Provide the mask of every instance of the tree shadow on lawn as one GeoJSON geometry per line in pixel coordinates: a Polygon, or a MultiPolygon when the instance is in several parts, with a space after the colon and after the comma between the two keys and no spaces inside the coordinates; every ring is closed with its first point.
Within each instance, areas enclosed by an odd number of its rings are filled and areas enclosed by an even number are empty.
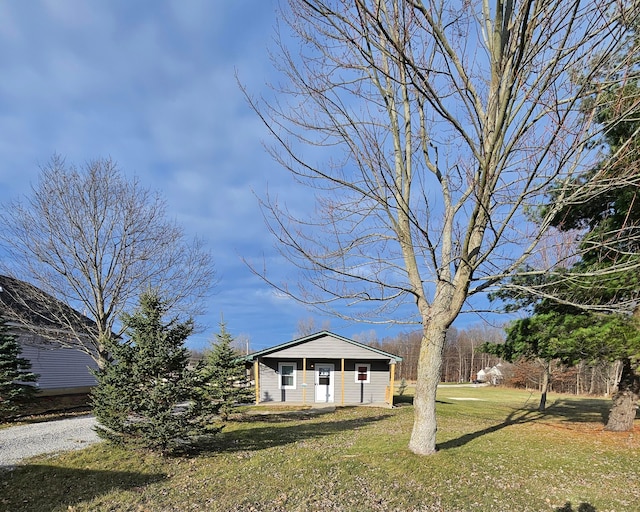
{"type": "Polygon", "coordinates": [[[300,408],[280,410],[276,409],[264,409],[263,411],[255,409],[250,413],[244,413],[229,417],[235,423],[282,423],[286,422],[310,420],[311,419],[335,413],[335,407],[329,408],[300,408]]]}
{"type": "Polygon", "coordinates": [[[563,398],[554,401],[547,407],[545,414],[565,419],[564,421],[580,423],[590,423],[599,422],[604,425],[607,423],[612,403],[611,399],[586,399],[574,400],[563,398]]]}
{"type": "Polygon", "coordinates": [[[438,450],[460,447],[477,438],[500,430],[508,426],[528,423],[543,419],[555,419],[563,422],[574,423],[597,423],[603,427],[606,423],[610,405],[607,400],[599,399],[585,399],[575,400],[560,398],[551,403],[544,412],[540,412],[536,409],[517,409],[508,414],[504,421],[481,430],[452,439],[437,445],[438,450]]]}
{"type": "Polygon", "coordinates": [[[573,507],[569,501],[563,506],[555,509],[555,512],[597,512],[596,508],[589,504],[584,502],[579,504],[577,508],[573,508],[573,507]]]}
{"type": "Polygon", "coordinates": [[[445,450],[460,447],[484,435],[498,431],[506,427],[513,425],[528,423],[543,417],[543,413],[541,413],[536,410],[513,410],[504,421],[481,430],[463,435],[457,438],[453,439],[437,444],[436,450],[445,450]]]}
{"type": "Polygon", "coordinates": [[[114,490],[124,491],[143,487],[168,478],[163,474],[145,474],[133,472],[92,470],[35,464],[30,464],[16,469],[0,471],[0,487],[2,491],[0,498],[0,510],[13,511],[38,512],[56,510],[71,510],[73,506],[93,499],[114,490]]]}
{"type": "Polygon", "coordinates": [[[370,417],[364,417],[342,420],[310,421],[317,418],[318,414],[294,417],[287,415],[270,415],[254,420],[263,425],[266,421],[270,425],[227,431],[223,430],[215,445],[210,450],[219,452],[254,451],[289,444],[308,439],[320,438],[342,432],[357,430],[368,425],[388,418],[390,414],[385,413],[370,417]]]}

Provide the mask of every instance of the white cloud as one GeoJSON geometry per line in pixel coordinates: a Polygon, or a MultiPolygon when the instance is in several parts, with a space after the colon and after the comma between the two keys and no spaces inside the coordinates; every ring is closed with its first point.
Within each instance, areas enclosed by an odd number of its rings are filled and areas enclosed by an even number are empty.
{"type": "Polygon", "coordinates": [[[294,186],[290,177],[263,151],[262,140],[268,138],[264,126],[248,107],[236,81],[236,72],[252,93],[260,96],[271,72],[267,49],[273,36],[275,0],[111,0],[102,2],[69,0],[0,1],[0,74],[0,202],[27,192],[38,177],[39,165],[45,164],[55,152],[66,156],[68,162],[80,165],[91,159],[111,156],[129,176],[137,176],[146,187],[159,190],[167,199],[170,217],[174,217],[192,234],[198,234],[210,242],[222,279],[218,294],[212,298],[208,324],[215,328],[222,312],[235,332],[250,332],[254,340],[267,338],[278,343],[289,339],[299,318],[308,316],[305,309],[281,297],[249,271],[240,258],[267,258],[270,272],[282,280],[291,269],[273,249],[274,241],[265,226],[254,192],[263,197],[267,188],[302,214],[313,207],[309,191],[294,186]]]}

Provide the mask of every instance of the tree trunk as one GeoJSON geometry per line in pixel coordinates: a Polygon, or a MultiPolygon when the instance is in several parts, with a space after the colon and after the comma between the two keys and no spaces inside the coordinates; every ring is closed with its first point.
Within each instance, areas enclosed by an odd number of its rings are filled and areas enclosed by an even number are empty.
{"type": "Polygon", "coordinates": [[[437,429],[436,414],[436,397],[437,387],[440,382],[444,347],[447,327],[431,321],[424,331],[418,366],[417,384],[414,399],[414,424],[408,448],[414,453],[421,455],[428,455],[436,452],[436,433],[437,429]]]}
{"type": "Polygon", "coordinates": [[[541,396],[538,411],[543,413],[546,409],[546,401],[549,384],[550,378],[550,361],[543,361],[543,371],[541,389],[541,396]]]}
{"type": "Polygon", "coordinates": [[[596,367],[594,364],[591,368],[591,374],[589,391],[589,395],[593,395],[595,394],[596,384],[596,367]]]}
{"type": "Polygon", "coordinates": [[[471,350],[470,365],[468,377],[468,381],[466,382],[472,382],[474,373],[474,364],[475,348],[473,342],[471,344],[471,350]]]}
{"type": "Polygon", "coordinates": [[[112,359],[109,350],[109,346],[110,342],[107,336],[99,335],[97,340],[95,344],[95,354],[91,355],[98,365],[98,369],[102,370],[106,368],[110,363],[112,359]]]}
{"type": "Polygon", "coordinates": [[[623,364],[621,360],[616,360],[609,372],[609,377],[607,381],[607,396],[612,395],[616,391],[618,383],[622,381],[622,376],[623,364]]]}
{"type": "Polygon", "coordinates": [[[613,403],[605,430],[620,432],[629,431],[633,430],[634,422],[640,396],[640,377],[636,374],[629,358],[625,358],[622,362],[622,374],[618,388],[612,399],[613,403]]]}
{"type": "Polygon", "coordinates": [[[577,367],[576,377],[575,392],[576,396],[581,394],[582,383],[582,379],[581,378],[585,368],[585,364],[584,361],[580,361],[580,362],[577,367]]]}

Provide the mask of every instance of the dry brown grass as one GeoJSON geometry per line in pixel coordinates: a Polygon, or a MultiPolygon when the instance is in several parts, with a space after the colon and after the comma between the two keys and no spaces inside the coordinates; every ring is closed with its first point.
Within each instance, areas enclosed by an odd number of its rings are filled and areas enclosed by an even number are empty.
{"type": "Polygon", "coordinates": [[[4,510],[45,511],[235,511],[416,511],[475,512],[579,510],[628,512],[640,509],[639,477],[640,425],[632,433],[618,434],[603,431],[602,416],[609,403],[605,400],[586,400],[552,395],[548,414],[538,414],[528,393],[502,389],[444,389],[439,395],[439,452],[431,457],[419,457],[406,450],[413,418],[411,405],[394,409],[344,408],[331,413],[291,415],[286,410],[267,416],[240,418],[228,423],[216,446],[185,456],[165,459],[149,453],[130,452],[103,444],[51,459],[39,457],[20,469],[0,476],[4,510]],[[480,400],[459,400],[455,398],[476,398],[480,400]]]}

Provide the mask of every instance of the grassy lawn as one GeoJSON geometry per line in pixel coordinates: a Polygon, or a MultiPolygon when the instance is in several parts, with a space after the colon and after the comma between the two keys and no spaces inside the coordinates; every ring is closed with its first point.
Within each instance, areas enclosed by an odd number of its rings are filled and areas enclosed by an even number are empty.
{"type": "Polygon", "coordinates": [[[494,388],[444,387],[439,393],[439,452],[431,457],[417,457],[407,450],[414,412],[409,404],[391,410],[368,408],[339,408],[335,413],[293,415],[288,411],[255,418],[228,422],[216,449],[194,455],[164,459],[154,455],[129,452],[103,444],[53,458],[37,457],[23,467],[0,474],[0,511],[187,511],[192,510],[237,511],[484,511],[570,511],[640,511],[640,423],[633,433],[610,433],[602,431],[602,418],[609,405],[608,401],[551,395],[548,414],[536,413],[538,394],[494,388]]]}

